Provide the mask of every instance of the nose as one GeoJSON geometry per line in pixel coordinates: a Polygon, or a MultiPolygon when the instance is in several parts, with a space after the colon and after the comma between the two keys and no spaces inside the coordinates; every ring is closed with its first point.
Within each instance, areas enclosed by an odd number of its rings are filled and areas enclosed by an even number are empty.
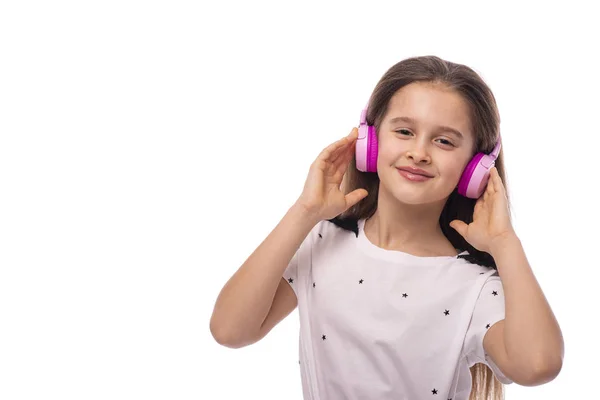
{"type": "Polygon", "coordinates": [[[414,163],[418,164],[424,161],[428,163],[431,161],[428,153],[426,149],[426,145],[422,144],[419,144],[415,142],[413,146],[407,151],[407,157],[413,159],[414,163]]]}

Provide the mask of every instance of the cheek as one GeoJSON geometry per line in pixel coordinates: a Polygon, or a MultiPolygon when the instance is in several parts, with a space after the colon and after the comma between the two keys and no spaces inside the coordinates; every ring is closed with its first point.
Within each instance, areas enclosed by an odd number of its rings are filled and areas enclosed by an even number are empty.
{"type": "Polygon", "coordinates": [[[395,140],[387,137],[378,143],[378,158],[391,162],[395,163],[397,159],[405,153],[406,149],[404,143],[407,143],[400,140],[395,140]]]}
{"type": "Polygon", "coordinates": [[[382,160],[388,163],[392,158],[397,157],[398,153],[392,150],[391,150],[389,146],[380,146],[378,150],[378,160],[382,160]]]}
{"type": "Polygon", "coordinates": [[[461,160],[455,164],[457,164],[457,169],[459,169],[461,174],[467,166],[471,160],[472,158],[471,153],[467,152],[462,152],[459,154],[457,154],[457,159],[461,160]]]}
{"type": "Polygon", "coordinates": [[[459,181],[461,177],[463,172],[468,164],[469,159],[465,162],[464,155],[460,156],[457,156],[446,165],[448,165],[447,169],[448,173],[448,176],[454,180],[459,181]],[[456,160],[459,159],[459,161],[456,160]]]}

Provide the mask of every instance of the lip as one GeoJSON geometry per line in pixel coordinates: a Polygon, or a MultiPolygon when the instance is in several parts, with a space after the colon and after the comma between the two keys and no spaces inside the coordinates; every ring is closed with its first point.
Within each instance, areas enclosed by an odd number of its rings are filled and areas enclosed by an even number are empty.
{"type": "Polygon", "coordinates": [[[399,170],[408,172],[415,175],[420,175],[426,177],[431,178],[434,176],[433,175],[424,170],[418,168],[410,167],[398,167],[397,169],[399,170]]]}
{"type": "Polygon", "coordinates": [[[427,181],[433,178],[425,176],[424,175],[414,174],[405,170],[399,169],[398,170],[400,175],[404,177],[406,179],[413,182],[423,182],[427,181]]]}

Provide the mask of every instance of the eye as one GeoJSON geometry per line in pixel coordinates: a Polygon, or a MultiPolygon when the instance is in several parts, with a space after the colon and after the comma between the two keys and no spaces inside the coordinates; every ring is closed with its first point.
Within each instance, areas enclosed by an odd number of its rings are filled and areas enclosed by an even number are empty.
{"type": "Polygon", "coordinates": [[[448,145],[454,147],[455,147],[454,144],[449,141],[445,139],[438,139],[441,141],[446,142],[442,144],[448,145]]]}
{"type": "MultiPolygon", "coordinates": [[[[453,143],[446,139],[438,139],[442,142],[440,143],[447,146],[455,147],[453,143]]],[[[403,136],[407,136],[404,134],[406,133],[410,134],[413,133],[406,129],[400,129],[395,131],[395,132],[399,133],[403,136]]]]}

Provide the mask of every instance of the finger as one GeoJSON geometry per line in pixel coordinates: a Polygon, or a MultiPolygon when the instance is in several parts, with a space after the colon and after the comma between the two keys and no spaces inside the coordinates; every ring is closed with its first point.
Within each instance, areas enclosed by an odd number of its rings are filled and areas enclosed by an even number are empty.
{"type": "Polygon", "coordinates": [[[316,159],[325,161],[330,162],[332,157],[335,157],[339,151],[340,147],[344,144],[344,139],[341,139],[331,144],[322,150],[316,159]]]}
{"type": "Polygon", "coordinates": [[[491,170],[489,175],[486,189],[486,194],[489,193],[490,195],[494,193],[494,184],[493,173],[491,170]]]}
{"type": "Polygon", "coordinates": [[[474,215],[479,213],[483,207],[483,202],[482,198],[479,198],[476,202],[474,209],[474,215]]]}
{"type": "Polygon", "coordinates": [[[464,221],[458,220],[452,220],[449,225],[455,230],[463,237],[466,237],[468,226],[464,221]]]}
{"type": "Polygon", "coordinates": [[[368,195],[368,194],[367,190],[360,188],[359,188],[345,195],[347,209],[351,207],[360,201],[368,195]]]}
{"type": "Polygon", "coordinates": [[[351,138],[350,141],[337,151],[336,150],[336,154],[331,157],[331,161],[336,169],[340,163],[345,163],[348,157],[352,155],[355,149],[355,142],[351,138]]]}
{"type": "Polygon", "coordinates": [[[342,152],[345,147],[344,145],[347,145],[352,134],[352,131],[349,135],[331,144],[324,149],[322,151],[319,155],[318,158],[322,160],[330,162],[339,156],[339,153],[342,152]]]}
{"type": "Polygon", "coordinates": [[[492,178],[494,186],[496,191],[503,191],[504,187],[502,181],[502,180],[496,167],[494,166],[492,169],[492,178]]]}
{"type": "Polygon", "coordinates": [[[334,151],[334,155],[333,153],[331,157],[331,161],[335,166],[341,160],[345,160],[347,156],[347,152],[353,149],[356,142],[357,136],[357,129],[354,127],[350,134],[343,139],[345,141],[343,145],[334,151]]]}
{"type": "Polygon", "coordinates": [[[340,172],[342,173],[346,171],[349,164],[355,154],[355,142],[348,144],[345,152],[340,155],[334,162],[333,166],[338,173],[340,172]]]}
{"type": "Polygon", "coordinates": [[[333,178],[333,181],[342,183],[342,181],[346,172],[347,172],[349,163],[351,159],[351,155],[347,155],[344,160],[338,160],[338,164],[334,166],[333,178]]]}

